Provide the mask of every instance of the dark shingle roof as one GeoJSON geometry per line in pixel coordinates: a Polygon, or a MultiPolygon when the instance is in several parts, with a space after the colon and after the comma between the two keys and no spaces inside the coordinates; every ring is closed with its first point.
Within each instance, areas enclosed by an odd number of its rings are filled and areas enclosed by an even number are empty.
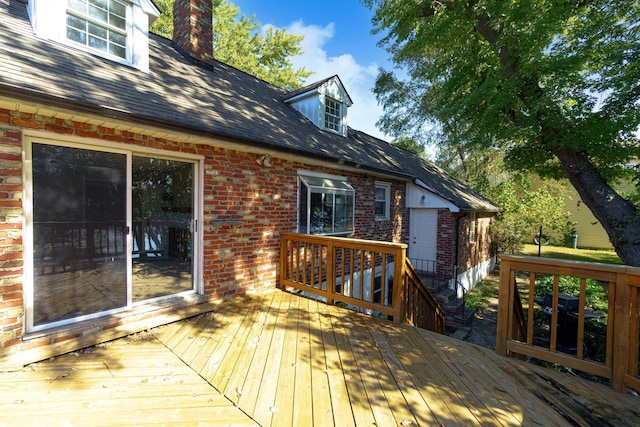
{"type": "Polygon", "coordinates": [[[173,48],[171,41],[154,35],[150,37],[150,74],[34,36],[24,3],[0,0],[0,18],[3,30],[0,34],[0,95],[8,96],[142,124],[149,124],[204,136],[218,137],[286,152],[304,155],[399,176],[421,179],[462,210],[481,210],[496,211],[496,207],[429,163],[384,141],[356,131],[349,131],[349,139],[319,129],[282,100],[288,92],[217,61],[213,71],[194,65],[173,48]]]}
{"type": "MultiPolygon", "coordinates": [[[[337,74],[332,76],[324,79],[310,84],[303,87],[290,92],[284,95],[282,99],[285,101],[292,99],[299,95],[316,90],[317,89],[329,81],[335,78],[339,81],[340,85],[344,86],[339,76],[337,74]]],[[[354,104],[349,94],[345,92],[349,102],[349,105],[354,104]]]]}

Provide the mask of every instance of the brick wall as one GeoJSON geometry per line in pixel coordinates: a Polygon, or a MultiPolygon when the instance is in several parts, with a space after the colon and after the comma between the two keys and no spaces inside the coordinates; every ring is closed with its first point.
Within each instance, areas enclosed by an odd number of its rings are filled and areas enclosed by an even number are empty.
{"type": "Polygon", "coordinates": [[[492,216],[489,214],[476,213],[476,233],[474,242],[469,242],[470,217],[469,213],[460,218],[460,237],[458,245],[458,260],[459,272],[463,272],[490,259],[492,255],[491,244],[491,239],[489,229],[491,224],[492,216]]]}
{"type": "Polygon", "coordinates": [[[456,220],[451,212],[447,209],[438,209],[438,216],[437,247],[436,253],[438,263],[436,272],[438,276],[449,278],[453,277],[454,272],[453,268],[455,264],[456,236],[456,220]]]}
{"type": "Polygon", "coordinates": [[[0,347],[18,343],[23,332],[23,320],[24,316],[22,283],[23,261],[22,230],[23,213],[22,206],[22,154],[21,131],[5,125],[10,122],[11,116],[9,111],[0,109],[0,347]]]}
{"type": "MultiPolygon", "coordinates": [[[[22,271],[23,248],[22,243],[22,132],[25,128],[49,131],[61,136],[88,137],[94,144],[96,140],[113,141],[133,146],[204,155],[203,244],[203,285],[206,296],[211,300],[239,295],[250,291],[274,287],[277,281],[279,254],[279,231],[297,231],[297,171],[301,169],[346,176],[356,191],[355,231],[352,237],[379,240],[408,241],[408,213],[405,205],[404,182],[392,181],[391,219],[386,221],[375,220],[374,205],[375,179],[364,175],[272,158],[269,167],[259,160],[259,155],[210,146],[172,141],[86,123],[4,110],[0,110],[0,203],[2,207],[0,231],[0,348],[21,343],[24,326],[22,271]]],[[[82,333],[78,331],[40,340],[32,340],[29,345],[46,345],[58,340],[73,338],[82,333]]]]}
{"type": "Polygon", "coordinates": [[[176,46],[184,52],[190,54],[193,58],[213,66],[213,57],[212,4],[211,0],[176,0],[174,4],[174,28],[173,41],[176,46]]]}

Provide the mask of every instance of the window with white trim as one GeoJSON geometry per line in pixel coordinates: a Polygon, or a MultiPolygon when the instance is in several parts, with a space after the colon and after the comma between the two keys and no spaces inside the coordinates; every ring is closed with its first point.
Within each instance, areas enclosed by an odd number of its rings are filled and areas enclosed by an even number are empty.
{"type": "Polygon", "coordinates": [[[376,219],[390,219],[390,199],[391,185],[390,183],[376,182],[375,185],[375,215],[376,219]]]}
{"type": "Polygon", "coordinates": [[[28,167],[25,171],[26,183],[30,195],[26,201],[25,261],[29,266],[25,287],[27,331],[38,331],[131,309],[135,306],[196,293],[200,254],[198,227],[201,185],[198,179],[202,157],[176,153],[170,157],[128,146],[106,146],[29,137],[25,151],[28,167]]]}
{"type": "Polygon", "coordinates": [[[474,243],[476,238],[476,213],[474,212],[470,212],[469,221],[470,221],[469,226],[469,243],[474,243]]]}
{"type": "Polygon", "coordinates": [[[95,50],[127,60],[127,39],[128,35],[127,20],[127,13],[128,5],[120,0],[68,0],[66,16],[66,36],[67,40],[83,45],[88,48],[95,50]]]}
{"type": "Polygon", "coordinates": [[[330,235],[340,235],[352,233],[354,228],[354,188],[342,177],[309,173],[299,174],[299,198],[298,202],[299,224],[298,229],[299,233],[330,235]]]}
{"type": "Polygon", "coordinates": [[[342,133],[342,104],[338,101],[328,97],[325,97],[325,129],[333,131],[337,133],[342,133]]]}
{"type": "Polygon", "coordinates": [[[125,65],[131,66],[145,72],[149,72],[149,26],[159,15],[159,11],[152,0],[28,0],[29,16],[36,35],[41,38],[58,42],[125,65]]]}

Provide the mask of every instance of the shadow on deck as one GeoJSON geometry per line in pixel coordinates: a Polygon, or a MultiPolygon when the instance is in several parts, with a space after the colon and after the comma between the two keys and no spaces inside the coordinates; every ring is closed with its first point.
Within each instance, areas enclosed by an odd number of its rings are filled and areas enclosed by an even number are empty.
{"type": "Polygon", "coordinates": [[[548,426],[590,425],[636,426],[640,416],[639,399],[576,377],[497,355],[491,350],[406,325],[394,323],[276,290],[268,293],[225,302],[215,313],[208,313],[99,346],[29,366],[18,372],[0,374],[0,425],[146,425],[365,426],[543,425],[548,426]]]}

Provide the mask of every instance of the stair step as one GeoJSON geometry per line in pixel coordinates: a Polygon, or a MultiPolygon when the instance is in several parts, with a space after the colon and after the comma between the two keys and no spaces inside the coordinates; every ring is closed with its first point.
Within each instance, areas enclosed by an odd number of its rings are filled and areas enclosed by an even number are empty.
{"type": "Polygon", "coordinates": [[[467,307],[463,307],[463,309],[458,311],[457,313],[450,318],[450,320],[456,323],[464,325],[470,325],[473,320],[475,316],[475,310],[471,308],[467,307]]]}
{"type": "Polygon", "coordinates": [[[447,314],[455,314],[464,307],[464,300],[455,298],[456,299],[451,299],[444,305],[444,309],[447,314]]]}
{"type": "Polygon", "coordinates": [[[448,332],[447,330],[447,335],[456,339],[464,341],[471,333],[471,329],[465,326],[460,326],[460,324],[448,322],[447,326],[448,332]]]}

